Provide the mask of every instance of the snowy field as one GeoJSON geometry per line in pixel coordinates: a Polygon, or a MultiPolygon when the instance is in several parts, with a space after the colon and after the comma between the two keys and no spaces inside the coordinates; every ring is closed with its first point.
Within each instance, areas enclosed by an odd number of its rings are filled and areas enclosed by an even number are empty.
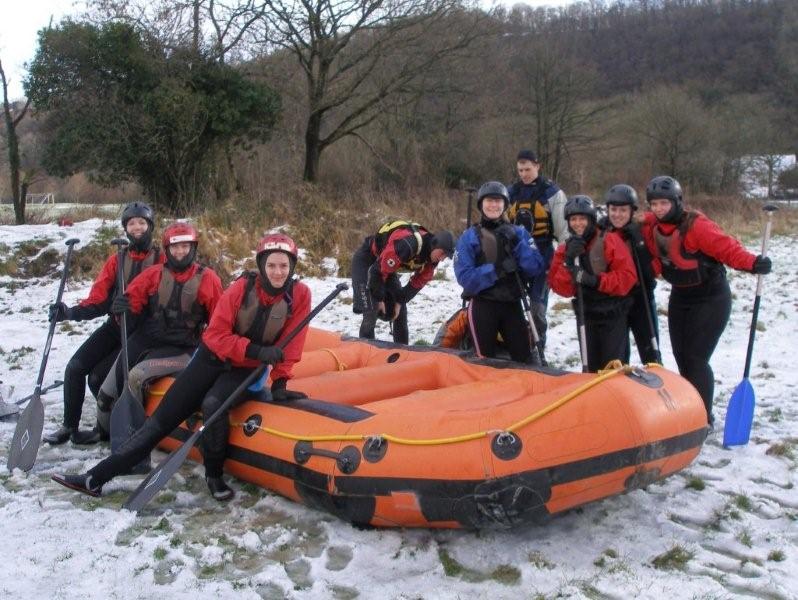
{"type": "MultiPolygon", "coordinates": [[[[767,278],[751,379],[758,400],[751,444],[731,450],[721,448],[722,432],[712,435],[690,469],[643,490],[604,500],[552,519],[548,524],[507,531],[363,530],[255,487],[233,481],[237,496],[230,504],[217,504],[206,492],[202,468],[188,462],[141,517],[119,508],[140,478],[122,477],[107,485],[103,498],[94,499],[63,489],[50,481],[51,473],[84,471],[109,452],[107,447],[42,446],[31,474],[5,471],[14,423],[0,423],[0,599],[71,598],[91,599],[188,598],[406,599],[505,598],[798,598],[798,402],[797,398],[798,278],[793,253],[798,238],[779,238],[772,243],[775,273],[767,278]]],[[[32,393],[47,332],[46,314],[57,288],[57,279],[12,279],[0,276],[0,378],[6,399],[32,393]]],[[[732,271],[733,315],[712,361],[717,382],[716,416],[722,425],[729,397],[742,375],[756,277],[732,271]]],[[[410,305],[411,341],[431,341],[441,322],[459,306],[459,288],[447,263],[444,278],[434,280],[410,305]]],[[[60,252],[67,236],[89,241],[101,221],[91,220],[66,229],[53,226],[0,227],[0,261],[20,242],[36,237],[49,238],[60,252]]],[[[578,352],[572,313],[551,296],[548,358],[557,366],[577,368],[578,352]]],[[[58,326],[44,384],[60,378],[72,352],[99,322],[58,326]]],[[[359,323],[346,300],[335,303],[317,318],[315,325],[356,335],[359,323]]],[[[44,397],[47,432],[62,421],[61,390],[44,397]]],[[[306,280],[318,301],[339,281],[331,278],[306,280]]],[[[64,299],[71,305],[88,294],[88,281],[69,285],[64,299]]],[[[670,353],[665,316],[660,318],[666,367],[676,368],[670,353]]],[[[94,400],[86,400],[83,427],[94,423],[94,400]]],[[[659,284],[660,307],[666,306],[668,284],[659,284]]],[[[757,253],[758,240],[750,240],[749,248],[757,253]]],[[[387,327],[377,335],[387,340],[387,327]]]]}

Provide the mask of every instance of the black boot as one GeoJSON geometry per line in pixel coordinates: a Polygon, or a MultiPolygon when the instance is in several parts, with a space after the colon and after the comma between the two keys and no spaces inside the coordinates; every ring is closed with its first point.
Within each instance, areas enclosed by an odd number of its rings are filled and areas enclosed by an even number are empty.
{"type": "Polygon", "coordinates": [[[229,501],[234,495],[234,491],[227,485],[222,477],[206,477],[207,484],[212,497],[218,501],[229,501]]]}
{"type": "Polygon", "coordinates": [[[74,430],[71,435],[70,438],[73,444],[80,445],[92,445],[98,443],[101,438],[100,434],[96,427],[90,430],[74,430]]]}
{"type": "Polygon", "coordinates": [[[76,430],[75,428],[63,426],[54,432],[43,436],[42,440],[51,445],[60,445],[67,442],[76,430]]]}
{"type": "Polygon", "coordinates": [[[101,495],[102,485],[97,486],[92,484],[92,476],[85,474],[76,474],[72,475],[66,474],[64,475],[56,474],[51,476],[51,479],[63,486],[88,495],[94,497],[98,497],[101,495]]]}

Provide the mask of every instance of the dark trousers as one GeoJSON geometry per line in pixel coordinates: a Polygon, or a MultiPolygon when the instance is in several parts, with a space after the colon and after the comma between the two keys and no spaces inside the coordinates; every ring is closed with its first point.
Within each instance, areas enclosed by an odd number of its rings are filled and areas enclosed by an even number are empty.
{"type": "Polygon", "coordinates": [[[64,413],[63,424],[67,427],[77,428],[80,422],[85,395],[87,376],[92,383],[104,380],[120,347],[120,333],[118,324],[111,319],[107,319],[78,349],[73,355],[67,364],[64,375],[64,413]]]}
{"type": "MultiPolygon", "coordinates": [[[[643,364],[658,362],[657,352],[651,342],[652,338],[651,326],[654,328],[653,334],[659,346],[658,323],[656,309],[655,297],[647,295],[644,297],[639,288],[635,288],[632,293],[633,302],[628,315],[628,323],[638,349],[640,360],[643,364]],[[651,325],[647,316],[646,311],[651,315],[651,325]]],[[[624,357],[624,363],[629,363],[631,350],[627,337],[627,344],[624,357]]]]}
{"type": "Polygon", "coordinates": [[[589,372],[595,372],[605,367],[611,360],[623,360],[624,356],[628,349],[628,328],[627,313],[623,313],[607,316],[594,316],[589,313],[585,314],[585,325],[587,349],[588,367],[589,372]]]}
{"type": "Polygon", "coordinates": [[[547,329],[547,307],[549,292],[549,288],[547,278],[548,269],[554,254],[554,247],[552,243],[543,243],[536,246],[546,262],[547,267],[547,271],[531,279],[527,286],[531,310],[535,326],[541,341],[541,347],[545,349],[547,329]]]}
{"type": "MultiPolygon", "coordinates": [[[[201,408],[205,419],[215,412],[240,383],[252,372],[249,368],[230,368],[202,344],[197,352],[166,393],[157,409],[139,430],[113,454],[90,469],[89,473],[97,484],[101,485],[119,475],[127,472],[147,456],[158,443],[196,411],[201,408]]],[[[228,416],[224,415],[206,428],[200,443],[207,476],[220,477],[226,454],[229,429],[228,416]]],[[[248,395],[242,394],[238,402],[244,401],[248,395]]]]}
{"type": "Polygon", "coordinates": [[[471,299],[468,308],[468,316],[470,332],[473,339],[477,356],[482,357],[496,357],[496,342],[497,334],[501,334],[506,349],[514,361],[529,363],[531,359],[531,345],[529,331],[520,301],[508,302],[490,300],[478,296],[471,299]]]}
{"type": "MultiPolygon", "coordinates": [[[[368,276],[369,270],[376,260],[370,249],[368,239],[353,255],[351,267],[352,273],[353,305],[353,312],[363,315],[359,331],[359,337],[366,339],[374,339],[376,323],[379,316],[377,312],[377,302],[370,293],[368,285],[368,276]]],[[[402,304],[398,317],[390,324],[394,343],[409,344],[408,314],[406,304],[402,304]]],[[[385,300],[387,316],[392,316],[396,304],[389,295],[385,300]]],[[[389,278],[398,279],[398,275],[392,274],[389,278]]]]}
{"type": "Polygon", "coordinates": [[[672,349],[680,374],[693,384],[701,396],[706,409],[709,423],[713,422],[712,410],[714,394],[714,374],[709,361],[730,317],[731,307],[731,292],[727,281],[724,276],[720,281],[712,283],[707,295],[697,296],[693,290],[682,290],[674,287],[670,295],[668,311],[668,320],[672,349]]]}

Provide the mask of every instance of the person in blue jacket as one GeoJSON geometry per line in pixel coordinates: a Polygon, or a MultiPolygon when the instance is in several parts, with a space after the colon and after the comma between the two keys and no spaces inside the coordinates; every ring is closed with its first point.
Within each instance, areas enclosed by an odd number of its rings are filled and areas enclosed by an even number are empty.
{"type": "Polygon", "coordinates": [[[532,341],[520,299],[524,281],[545,274],[546,264],[544,259],[531,241],[529,233],[522,226],[509,224],[504,215],[510,203],[507,189],[501,182],[491,181],[482,185],[478,193],[477,206],[481,215],[480,222],[468,228],[458,240],[454,260],[454,268],[457,281],[463,288],[463,295],[468,301],[468,323],[478,357],[495,357],[497,334],[501,334],[505,347],[514,361],[532,363],[532,341]]]}

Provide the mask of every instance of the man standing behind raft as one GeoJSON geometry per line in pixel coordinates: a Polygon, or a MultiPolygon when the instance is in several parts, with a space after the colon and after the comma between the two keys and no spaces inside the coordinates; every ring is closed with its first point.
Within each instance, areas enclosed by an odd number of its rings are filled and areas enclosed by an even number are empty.
{"type": "MultiPolygon", "coordinates": [[[[205,421],[217,411],[234,390],[262,363],[273,365],[271,393],[274,401],[283,401],[307,397],[303,393],[288,390],[286,386],[294,364],[300,360],[307,331],[306,327],[281,350],[278,345],[282,339],[295,329],[310,312],[311,295],[308,286],[292,279],[298,256],[297,248],[292,239],[282,234],[267,234],[257,247],[257,271],[247,273],[232,284],[220,298],[196,353],[168,390],[157,409],[139,430],[112,455],[82,475],[53,475],[53,481],[91,496],[99,496],[103,485],[118,475],[126,473],[148,455],[159,442],[201,407],[205,421]]],[[[222,478],[222,468],[226,457],[229,423],[226,415],[215,420],[206,430],[202,438],[202,448],[207,483],[211,494],[218,501],[229,500],[234,494],[222,478]]]]}
{"type": "Polygon", "coordinates": [[[402,344],[409,344],[408,318],[406,305],[432,278],[437,265],[446,257],[452,258],[454,247],[454,239],[450,231],[443,230],[433,234],[419,224],[403,220],[394,220],[383,224],[375,235],[367,237],[352,257],[353,313],[363,315],[359,334],[360,338],[373,339],[377,318],[381,317],[393,322],[393,341],[402,344]],[[398,274],[399,270],[412,271],[409,282],[402,287],[398,274]]]}

